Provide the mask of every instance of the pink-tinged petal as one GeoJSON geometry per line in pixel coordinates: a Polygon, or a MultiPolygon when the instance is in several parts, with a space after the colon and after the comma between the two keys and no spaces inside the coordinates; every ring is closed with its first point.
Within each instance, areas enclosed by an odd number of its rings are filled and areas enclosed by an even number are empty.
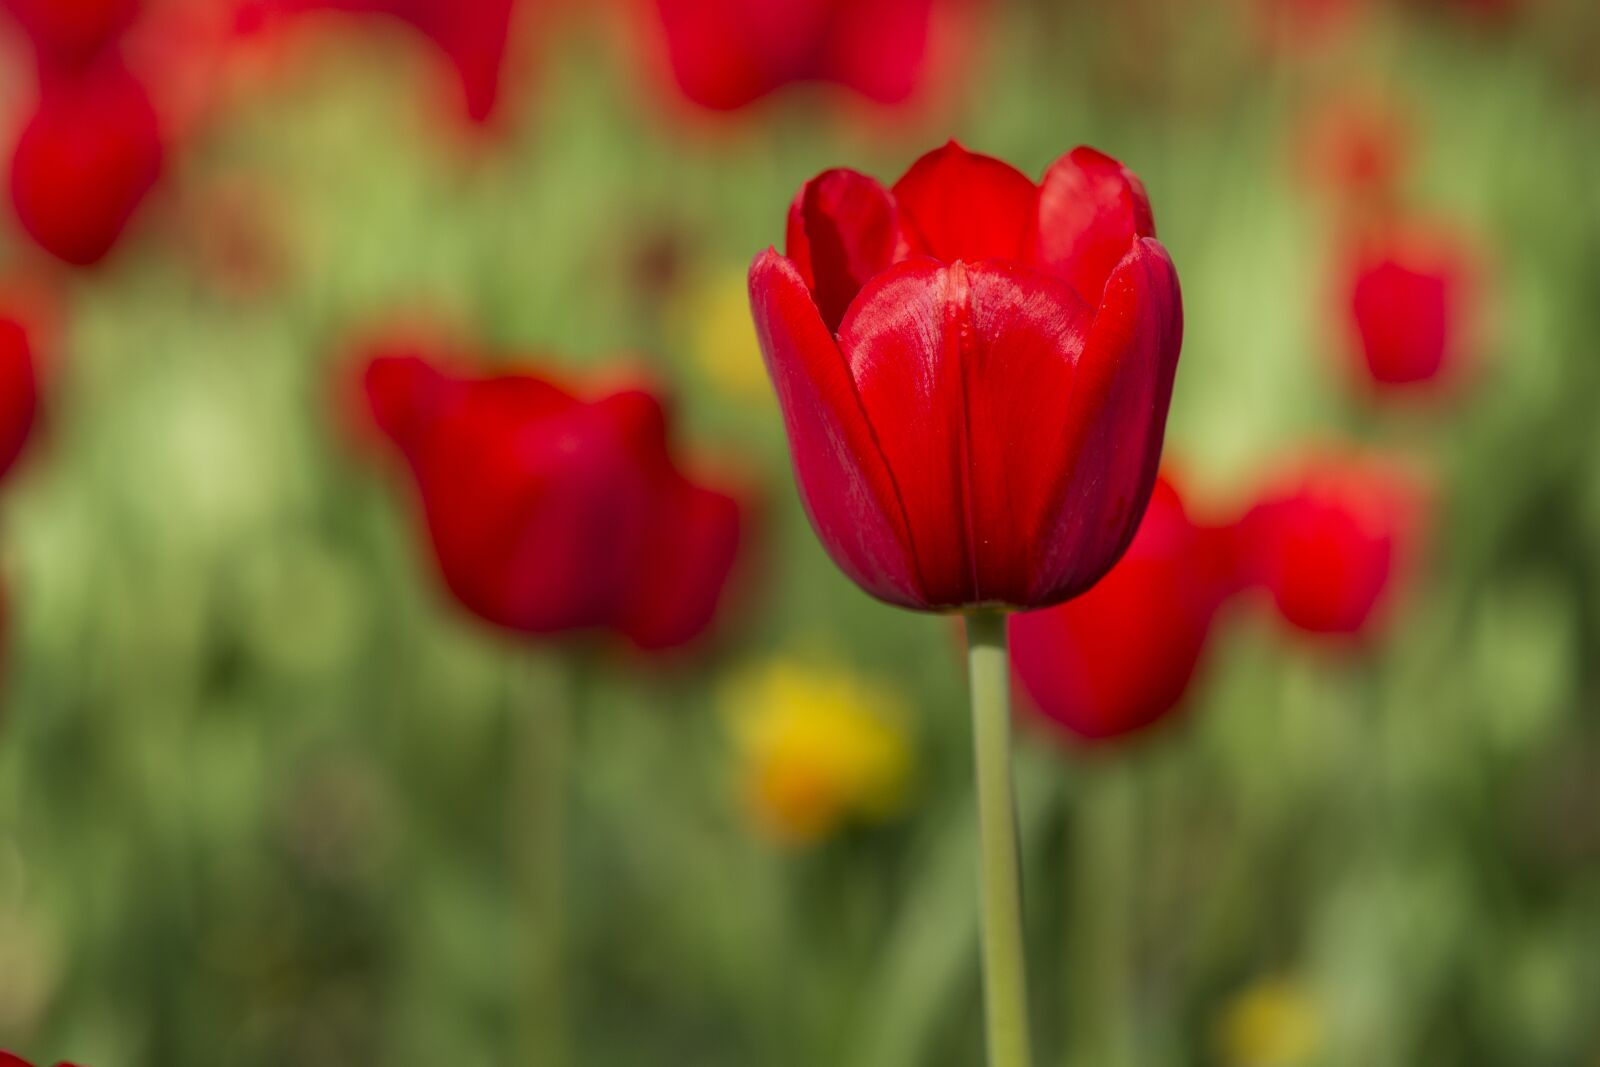
{"type": "Polygon", "coordinates": [[[838,343],[848,359],[865,410],[899,488],[930,601],[941,606],[978,602],[1026,603],[1037,539],[1058,492],[1061,424],[1068,413],[1075,365],[1092,313],[1068,286],[1022,268],[998,263],[943,265],[918,259],[894,268],[868,284],[841,326],[838,343]]]}
{"type": "Polygon", "coordinates": [[[893,187],[894,196],[925,251],[946,263],[959,259],[970,262],[991,258],[1023,260],[1034,231],[1039,191],[1032,181],[1002,160],[970,152],[953,141],[919,159],[893,187]]]}
{"type": "Polygon", "coordinates": [[[804,185],[791,207],[788,223],[786,251],[811,289],[825,323],[835,332],[846,310],[867,280],[910,254],[910,242],[902,226],[894,199],[878,180],[848,169],[833,169],[818,176],[804,185]]]}
{"type": "Polygon", "coordinates": [[[1052,164],[1041,183],[1033,260],[1039,267],[1067,281],[1091,303],[1098,303],[1108,278],[1126,254],[1135,237],[1154,237],[1155,229],[1146,193],[1139,179],[1119,162],[1089,147],[1079,147],[1052,164]]]}
{"type": "Polygon", "coordinates": [[[769,249],[755,260],[749,277],[752,308],[760,343],[787,427],[796,480],[812,525],[834,561],[855,582],[880,599],[912,608],[927,606],[899,492],[865,414],[847,366],[831,333],[823,322],[800,273],[788,259],[769,249]]]}
{"type": "Polygon", "coordinates": [[[1135,533],[1156,477],[1182,337],[1181,297],[1176,273],[1163,247],[1152,238],[1140,238],[1110,277],[1079,363],[1061,445],[1055,452],[1064,475],[1052,521],[1045,526],[1028,603],[1047,606],[1086,591],[1117,561],[1135,533]]]}
{"type": "Polygon", "coordinates": [[[741,516],[738,502],[725,494],[680,481],[667,487],[649,542],[644,548],[640,568],[617,627],[642,650],[653,651],[681,646],[702,633],[714,618],[736,558],[741,538],[741,516]]]}
{"type": "Polygon", "coordinates": [[[934,0],[854,0],[837,6],[825,45],[821,74],[879,103],[896,104],[909,99],[922,80],[927,65],[934,0]]]}

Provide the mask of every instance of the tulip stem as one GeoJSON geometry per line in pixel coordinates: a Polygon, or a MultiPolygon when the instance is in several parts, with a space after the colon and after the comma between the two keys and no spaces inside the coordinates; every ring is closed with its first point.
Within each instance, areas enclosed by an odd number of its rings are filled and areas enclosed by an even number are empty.
{"type": "Polygon", "coordinates": [[[980,849],[981,930],[989,1067],[1031,1067],[1031,1053],[1020,881],[1020,863],[1012,765],[1010,717],[1010,677],[1007,644],[1007,616],[1001,612],[975,612],[968,615],[969,675],[973,720],[980,849]]]}

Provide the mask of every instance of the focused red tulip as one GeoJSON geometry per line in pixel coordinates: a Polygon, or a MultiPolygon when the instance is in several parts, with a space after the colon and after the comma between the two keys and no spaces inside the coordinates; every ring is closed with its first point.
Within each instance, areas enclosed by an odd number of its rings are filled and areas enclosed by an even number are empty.
{"type": "Polygon", "coordinates": [[[9,471],[21,454],[34,424],[37,405],[37,384],[34,352],[26,329],[18,322],[8,317],[0,316],[0,476],[9,471]]]}
{"type": "Polygon", "coordinates": [[[485,122],[493,116],[500,96],[502,75],[518,0],[247,0],[240,14],[240,23],[252,29],[286,16],[316,13],[338,13],[361,16],[380,16],[398,20],[425,37],[450,62],[459,81],[465,113],[474,122],[485,122]]]}
{"type": "Polygon", "coordinates": [[[591,630],[614,630],[645,650],[665,649],[691,641],[711,623],[734,562],[740,538],[741,510],[732,496],[693,484],[680,472],[669,451],[666,419],[658,399],[643,390],[623,391],[592,401],[581,400],[543,378],[520,374],[468,378],[449,373],[415,355],[391,354],[376,356],[365,370],[366,392],[374,419],[405,457],[417,483],[438,566],[448,587],[468,609],[490,622],[519,632],[544,635],[591,630]]]}
{"type": "Polygon", "coordinates": [[[42,248],[72,265],[87,266],[96,263],[109,252],[153,186],[162,169],[163,147],[157,116],[144,86],[114,57],[70,76],[45,78],[37,109],[23,129],[12,156],[11,191],[16,214],[25,229],[42,248]]]}
{"type": "Polygon", "coordinates": [[[648,0],[654,4],[671,73],[684,94],[697,105],[723,111],[743,107],[789,84],[830,83],[850,89],[873,101],[892,105],[909,99],[925,79],[938,20],[953,16],[950,0],[767,0],[758,4],[744,0],[648,0]]]}
{"type": "Polygon", "coordinates": [[[1425,499],[1416,481],[1395,468],[1372,459],[1326,454],[1309,458],[1268,488],[1240,525],[1250,579],[1270,594],[1283,618],[1297,628],[1317,634],[1361,634],[1376,624],[1424,522],[1425,499]]]}
{"type": "Polygon", "coordinates": [[[1165,476],[1157,484],[1141,526],[1126,554],[1097,585],[1081,596],[1051,609],[1014,615],[1010,621],[1011,648],[1016,676],[1045,718],[1082,741],[1101,741],[1128,735],[1152,725],[1179,706],[1204,651],[1216,612],[1234,585],[1226,553],[1220,550],[1224,531],[1204,528],[1192,521],[1174,484],[1165,476]]]}
{"type": "Polygon", "coordinates": [[[1473,281],[1468,256],[1459,240],[1447,232],[1416,227],[1389,227],[1364,236],[1348,259],[1344,284],[1355,348],[1374,382],[1386,386],[1400,386],[1441,380],[1459,367],[1465,355],[1473,281]]]}
{"type": "Polygon", "coordinates": [[[1123,165],[1089,148],[1078,148],[1052,165],[1039,186],[999,159],[973,154],[952,143],[919,159],[891,190],[852,170],[830,170],[805,184],[790,210],[787,257],[769,249],[751,267],[750,288],[758,336],[786,422],[797,483],[813,526],[836,563],[867,592],[889,602],[924,611],[982,605],[1040,609],[1085,592],[1115,563],[1133,537],[1154,484],[1181,339],[1181,306],[1176,272],[1157,240],[1143,187],[1123,165]]]}
{"type": "Polygon", "coordinates": [[[80,66],[89,62],[118,38],[137,19],[142,0],[0,0],[0,7],[9,13],[32,42],[42,65],[53,68],[80,66]]]}

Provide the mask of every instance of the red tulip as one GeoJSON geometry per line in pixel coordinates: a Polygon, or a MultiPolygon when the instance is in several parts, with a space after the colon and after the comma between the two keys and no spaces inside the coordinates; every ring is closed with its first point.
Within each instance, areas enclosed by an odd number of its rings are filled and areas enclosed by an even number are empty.
{"type": "Polygon", "coordinates": [[[1284,619],[1297,628],[1317,634],[1359,634],[1373,627],[1419,532],[1425,502],[1415,482],[1378,461],[1324,454],[1307,460],[1269,488],[1240,524],[1252,580],[1270,593],[1284,619]]]}
{"type": "Polygon", "coordinates": [[[37,404],[37,386],[34,355],[27,332],[18,322],[8,317],[0,317],[0,475],[8,472],[20,456],[34,424],[37,404]]]}
{"type": "Polygon", "coordinates": [[[89,62],[127,30],[139,14],[141,0],[0,0],[0,7],[9,12],[32,42],[43,65],[55,68],[80,66],[89,62]]]}
{"type": "MultiPolygon", "coordinates": [[[[0,1067],[32,1067],[29,1062],[12,1053],[0,1050],[0,1067]]],[[[56,1064],[56,1067],[76,1067],[73,1064],[62,1062],[56,1064]]]]}
{"type": "Polygon", "coordinates": [[[716,110],[732,110],[751,103],[789,84],[814,82],[840,85],[878,103],[893,104],[907,100],[921,84],[929,61],[934,24],[950,4],[944,0],[740,0],[654,0],[668,61],[677,84],[693,103],[716,110]]]}
{"type": "Polygon", "coordinates": [[[1055,162],[1039,186],[998,159],[972,154],[953,143],[920,159],[891,190],[852,170],[830,170],[805,184],[790,211],[787,257],[768,249],[751,267],[750,291],[760,341],[787,425],[798,486],[814,528],[837,564],[866,591],[890,603],[927,610],[984,604],[1031,608],[1048,607],[1085,591],[1111,567],[1132,539],[1154,483],[1180,343],[1181,313],[1177,276],[1154,231],[1140,182],[1116,161],[1083,147],[1055,162]]]}
{"type": "Polygon", "coordinates": [[[1138,532],[1126,554],[1096,586],[1078,598],[1046,610],[1015,615],[1010,622],[1011,648],[1016,675],[1042,715],[1081,740],[1102,740],[1127,735],[1154,724],[1180,704],[1205,648],[1217,609],[1234,584],[1218,542],[1223,534],[1194,524],[1175,486],[1165,477],[1159,480],[1138,532]]]}
{"type": "Polygon", "coordinates": [[[1348,307],[1356,347],[1374,382],[1384,385],[1403,385],[1433,381],[1457,368],[1464,354],[1467,309],[1470,303],[1472,281],[1468,259],[1459,242],[1447,233],[1416,228],[1391,228],[1367,236],[1350,257],[1346,277],[1348,307]]]}
{"type": "Polygon", "coordinates": [[[439,568],[448,587],[468,609],[494,624],[532,635],[610,629],[650,651],[684,644],[709,626],[731,569],[740,537],[740,508],[730,496],[688,482],[669,454],[666,419],[658,399],[640,390],[620,392],[592,402],[576,398],[549,381],[526,374],[471,378],[448,374],[415,355],[384,355],[372,360],[365,375],[367,397],[377,423],[404,455],[416,480],[439,568]]]}
{"type": "Polygon", "coordinates": [[[384,16],[406,24],[429,40],[452,65],[459,80],[465,112],[474,122],[485,122],[492,116],[498,101],[504,64],[509,43],[516,0],[249,0],[240,13],[241,24],[252,28],[279,16],[321,12],[384,16]]]}
{"type": "Polygon", "coordinates": [[[11,190],[16,213],[23,226],[41,247],[70,264],[85,266],[98,262],[108,253],[155,182],[161,170],[163,151],[157,117],[144,86],[114,58],[70,77],[46,78],[36,111],[24,127],[12,157],[11,190]]]}

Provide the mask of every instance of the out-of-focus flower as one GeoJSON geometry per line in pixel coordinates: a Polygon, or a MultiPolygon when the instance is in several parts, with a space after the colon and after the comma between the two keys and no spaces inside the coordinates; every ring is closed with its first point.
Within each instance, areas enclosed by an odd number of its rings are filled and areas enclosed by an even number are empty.
{"type": "Polygon", "coordinates": [[[99,53],[114,43],[139,15],[142,0],[0,0],[0,8],[9,13],[32,42],[42,67],[56,69],[82,66],[94,60],[99,53]]]}
{"type": "Polygon", "coordinates": [[[162,168],[163,148],[158,118],[143,84],[114,56],[72,75],[43,78],[38,106],[23,129],[12,156],[11,191],[16,214],[25,229],[42,248],[70,264],[87,267],[101,260],[111,249],[158,178],[162,168]]]}
{"type": "Polygon", "coordinates": [[[1426,500],[1416,479],[1395,466],[1372,458],[1325,453],[1309,457],[1270,486],[1241,522],[1241,535],[1248,576],[1271,595],[1285,621],[1305,631],[1322,634],[1359,634],[1371,629],[1410,557],[1425,520],[1426,500]]]}
{"type": "Polygon", "coordinates": [[[34,350],[27,331],[23,325],[0,312],[0,476],[9,471],[22,452],[35,422],[38,397],[34,350]]]}
{"type": "Polygon", "coordinates": [[[1374,382],[1384,386],[1399,386],[1444,380],[1461,367],[1470,340],[1468,314],[1474,299],[1474,276],[1469,255],[1461,238],[1438,227],[1387,225],[1365,233],[1347,257],[1342,294],[1352,327],[1353,345],[1374,382]]]}
{"type": "Polygon", "coordinates": [[[241,27],[253,33],[288,16],[321,13],[339,13],[358,16],[379,16],[398,20],[424,36],[449,61],[458,79],[465,113],[473,122],[487,122],[496,110],[502,86],[502,77],[517,6],[516,0],[246,0],[238,16],[241,27]]]}
{"type": "Polygon", "coordinates": [[[364,380],[373,417],[407,460],[419,491],[437,563],[447,585],[465,607],[490,622],[522,633],[546,635],[591,630],[618,632],[642,650],[662,649],[687,643],[711,623],[734,562],[740,538],[741,508],[732,496],[693,484],[680,472],[669,448],[666,418],[659,401],[647,391],[629,389],[591,401],[580,399],[550,381],[527,373],[466,377],[447,372],[415,354],[392,352],[371,359],[364,380]]]}
{"type": "Polygon", "coordinates": [[[704,280],[685,296],[684,324],[693,359],[704,377],[730,399],[741,403],[768,402],[771,393],[762,362],[759,344],[751,324],[747,283],[741,272],[704,280]]]}
{"type": "Polygon", "coordinates": [[[825,83],[842,86],[881,104],[901,104],[913,95],[925,79],[937,38],[946,24],[963,17],[964,0],[762,0],[640,0],[652,6],[672,76],[691,103],[724,112],[742,107],[790,84],[825,83]]]}
{"type": "Polygon", "coordinates": [[[1357,208],[1381,203],[1388,199],[1409,162],[1413,140],[1407,121],[1392,102],[1374,92],[1362,92],[1334,97],[1320,104],[1305,120],[1297,147],[1296,167],[1307,184],[1357,208]]]}
{"type": "Polygon", "coordinates": [[[1307,1067],[1314,1062],[1323,1045],[1323,1017],[1309,990],[1288,978],[1268,978],[1249,986],[1227,1003],[1218,1025],[1217,1039],[1221,1061],[1229,1067],[1307,1067]]]}
{"type": "Polygon", "coordinates": [[[847,672],[788,661],[775,661],[736,678],[723,689],[722,702],[731,723],[741,762],[742,792],[751,820],[761,831],[781,843],[801,845],[820,841],[851,820],[880,821],[899,813],[905,802],[912,766],[904,703],[896,692],[847,672]]]}
{"type": "Polygon", "coordinates": [[[1157,240],[1143,187],[1123,165],[1089,148],[1078,148],[1052,165],[1039,185],[999,159],[970,153],[953,142],[919,159],[891,190],[857,171],[831,169],[805,184],[790,209],[786,257],[770,249],[755,259],[749,279],[757,332],[786,422],[797,484],[815,530],[837,564],[864,590],[890,603],[927,611],[985,604],[1045,608],[1085,591],[1116,562],[1134,535],[1155,480],[1181,338],[1181,307],[1176,272],[1157,240]]]}
{"type": "MultiPolygon", "coordinates": [[[[0,1067],[33,1067],[28,1061],[6,1051],[0,1050],[0,1067]]],[[[55,1067],[75,1067],[75,1065],[64,1062],[58,1062],[55,1067]]]]}
{"type": "Polygon", "coordinates": [[[1120,737],[1148,727],[1179,706],[1204,651],[1219,606],[1236,585],[1227,530],[1202,528],[1191,519],[1169,475],[1160,479],[1130,549],[1100,582],[1086,593],[1055,608],[1012,616],[1010,630],[1014,670],[1033,702],[1048,720],[1082,741],[1097,741],[1120,737]]]}

